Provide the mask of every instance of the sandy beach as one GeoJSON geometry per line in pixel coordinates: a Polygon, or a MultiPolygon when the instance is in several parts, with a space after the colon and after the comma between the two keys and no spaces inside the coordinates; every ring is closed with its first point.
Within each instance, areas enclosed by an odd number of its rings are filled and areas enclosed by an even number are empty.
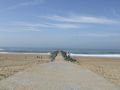
{"type": "Polygon", "coordinates": [[[74,57],[77,61],[79,65],[92,71],[98,74],[99,75],[100,75],[111,82],[115,84],[120,86],[120,58],[107,58],[93,57],[74,57]]]}
{"type": "Polygon", "coordinates": [[[37,63],[33,65],[27,69],[10,77],[6,79],[1,81],[0,84],[0,89],[3,90],[119,90],[119,87],[111,82],[110,82],[101,76],[93,72],[87,68],[82,67],[82,65],[78,65],[74,63],[65,61],[63,56],[59,53],[56,57],[54,62],[52,62],[44,64],[37,64],[37,63]]]}
{"type": "Polygon", "coordinates": [[[51,61],[51,59],[50,55],[44,54],[28,54],[30,53],[26,54],[28,53],[24,54],[19,54],[11,53],[13,54],[9,53],[11,54],[1,53],[0,56],[0,80],[4,79],[10,76],[15,74],[16,73],[21,71],[32,66],[33,64],[37,63],[41,64],[43,63],[47,63],[51,61]]]}
{"type": "Polygon", "coordinates": [[[0,82],[0,90],[119,90],[120,88],[120,73],[120,62],[118,58],[117,60],[111,59],[98,58],[78,57],[73,57],[78,61],[75,63],[69,62],[64,60],[64,58],[60,53],[56,56],[55,61],[51,62],[50,61],[50,56],[43,56],[42,54],[42,59],[37,57],[37,59],[36,60],[36,55],[7,55],[1,55],[0,65],[1,65],[0,74],[2,78],[1,77],[2,80],[0,82]],[[4,60],[1,59],[5,58],[4,59],[4,60]]]}

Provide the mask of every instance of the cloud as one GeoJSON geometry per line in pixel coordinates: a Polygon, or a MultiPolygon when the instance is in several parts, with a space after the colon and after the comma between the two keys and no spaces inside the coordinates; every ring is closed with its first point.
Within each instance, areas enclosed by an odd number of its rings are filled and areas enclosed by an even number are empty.
{"type": "Polygon", "coordinates": [[[4,11],[16,9],[22,7],[28,6],[37,5],[43,2],[45,0],[31,0],[33,1],[26,2],[22,2],[12,6],[10,6],[0,10],[0,12],[4,12],[4,11]]]}
{"type": "MultiPolygon", "coordinates": [[[[120,22],[116,20],[113,20],[105,18],[94,17],[86,16],[81,16],[75,15],[77,16],[73,15],[75,16],[62,16],[55,15],[51,16],[39,16],[40,19],[42,19],[38,22],[25,22],[27,21],[19,22],[14,22],[13,24],[17,26],[23,30],[30,31],[34,31],[49,30],[49,29],[56,30],[80,30],[82,28],[88,28],[93,27],[94,29],[94,25],[98,24],[97,25],[111,24],[109,25],[114,24],[119,24],[120,22]]],[[[91,35],[86,35],[89,36],[100,36],[95,34],[89,34],[91,35]]],[[[103,34],[99,35],[102,36],[102,35],[103,34]]],[[[83,36],[85,35],[80,35],[83,36]]]]}
{"type": "MultiPolygon", "coordinates": [[[[37,23],[34,23],[30,22],[32,23],[28,22],[15,22],[11,24],[13,24],[13,27],[11,27],[12,29],[8,32],[12,32],[17,31],[17,32],[22,31],[29,31],[40,32],[44,30],[51,30],[49,29],[56,30],[60,29],[63,30],[77,29],[83,26],[78,25],[74,24],[76,25],[72,24],[58,23],[41,23],[43,22],[39,23],[41,22],[37,23]],[[17,27],[13,28],[15,24],[15,26],[17,27]]],[[[3,31],[5,31],[4,29],[3,31]]]]}
{"type": "Polygon", "coordinates": [[[30,31],[34,32],[32,31],[37,32],[39,31],[40,33],[42,30],[40,28],[31,26],[31,25],[28,26],[27,24],[23,23],[24,25],[16,23],[13,23],[11,22],[10,26],[5,25],[7,26],[3,28],[1,26],[0,31],[1,32],[21,32],[26,31],[24,32],[28,31],[26,32],[30,31]]]}
{"type": "Polygon", "coordinates": [[[61,24],[52,24],[50,25],[57,28],[68,29],[74,29],[72,28],[76,29],[74,28],[80,28],[80,25],[72,24],[67,24],[63,23],[61,24]]]}
{"type": "MultiPolygon", "coordinates": [[[[94,17],[86,16],[81,16],[75,15],[77,16],[73,15],[75,16],[62,16],[54,15],[52,16],[39,16],[40,19],[43,19],[41,21],[37,23],[23,22],[18,22],[17,24],[20,26],[28,28],[37,28],[38,30],[41,29],[45,30],[52,29],[61,29],[62,31],[62,29],[66,30],[64,29],[68,30],[73,29],[71,30],[75,29],[73,30],[78,29],[84,28],[88,27],[87,28],[93,25],[100,24],[100,25],[103,24],[119,24],[120,22],[116,20],[113,20],[105,18],[94,17]]],[[[34,29],[31,30],[34,31],[34,29]]],[[[93,36],[95,36],[94,34],[93,36]]]]}
{"type": "Polygon", "coordinates": [[[42,30],[35,27],[24,27],[20,29],[23,31],[30,31],[37,32],[41,32],[42,30]]]}
{"type": "Polygon", "coordinates": [[[98,17],[84,16],[76,16],[78,15],[74,16],[76,15],[72,16],[62,16],[54,15],[52,16],[42,16],[44,17],[40,16],[42,18],[43,18],[55,21],[61,22],[74,23],[88,24],[116,24],[120,23],[120,21],[110,19],[106,18],[98,17]]]}
{"type": "Polygon", "coordinates": [[[47,23],[49,22],[45,23],[40,22],[42,23],[36,23],[22,22],[18,22],[17,24],[20,26],[25,27],[26,27],[30,28],[28,27],[32,28],[30,27],[34,28],[38,28],[42,29],[40,28],[45,29],[51,29],[49,28],[56,29],[75,29],[80,28],[83,26],[78,24],[62,23],[47,23]]]}
{"type": "Polygon", "coordinates": [[[81,33],[73,36],[84,37],[120,37],[120,34],[118,33],[81,33]]]}

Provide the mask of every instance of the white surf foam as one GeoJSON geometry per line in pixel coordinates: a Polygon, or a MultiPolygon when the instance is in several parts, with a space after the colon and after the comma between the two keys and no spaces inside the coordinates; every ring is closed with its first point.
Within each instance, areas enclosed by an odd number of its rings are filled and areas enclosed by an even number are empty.
{"type": "Polygon", "coordinates": [[[37,55],[51,55],[51,53],[20,53],[8,52],[0,52],[0,54],[27,54],[34,55],[32,54],[37,55]]]}
{"type": "Polygon", "coordinates": [[[75,54],[71,53],[70,56],[75,56],[88,57],[100,57],[103,58],[101,57],[106,58],[120,58],[120,54],[75,54]]]}
{"type": "Polygon", "coordinates": [[[0,54],[8,54],[8,52],[0,52],[0,54]]]}

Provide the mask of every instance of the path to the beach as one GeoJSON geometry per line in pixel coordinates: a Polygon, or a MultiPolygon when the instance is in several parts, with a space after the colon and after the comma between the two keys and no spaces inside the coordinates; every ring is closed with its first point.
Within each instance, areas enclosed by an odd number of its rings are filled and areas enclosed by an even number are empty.
{"type": "Polygon", "coordinates": [[[37,64],[32,67],[28,69],[18,73],[4,80],[0,81],[0,90],[120,90],[120,88],[117,87],[108,81],[106,80],[102,77],[94,73],[89,70],[84,69],[82,68],[78,65],[68,62],[64,61],[64,59],[61,54],[60,52],[55,59],[55,60],[56,61],[45,64],[37,64]]]}

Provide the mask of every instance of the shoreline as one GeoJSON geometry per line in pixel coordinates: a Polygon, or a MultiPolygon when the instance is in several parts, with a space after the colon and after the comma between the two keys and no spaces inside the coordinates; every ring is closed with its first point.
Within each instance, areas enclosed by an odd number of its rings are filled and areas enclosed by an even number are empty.
{"type": "MultiPolygon", "coordinates": [[[[100,58],[120,58],[120,54],[80,54],[70,53],[70,56],[73,57],[87,57],[100,58]]],[[[36,53],[28,52],[0,52],[0,55],[7,55],[5,54],[12,55],[51,55],[51,53],[49,52],[42,53],[42,52],[37,53],[36,51],[36,53]]]]}
{"type": "Polygon", "coordinates": [[[102,58],[120,58],[120,54],[75,54],[71,53],[70,56],[73,57],[89,57],[102,58]]]}
{"type": "Polygon", "coordinates": [[[46,53],[26,53],[14,52],[0,52],[0,54],[15,54],[20,55],[18,54],[23,55],[21,54],[26,55],[51,55],[51,53],[50,52],[46,53]]]}

